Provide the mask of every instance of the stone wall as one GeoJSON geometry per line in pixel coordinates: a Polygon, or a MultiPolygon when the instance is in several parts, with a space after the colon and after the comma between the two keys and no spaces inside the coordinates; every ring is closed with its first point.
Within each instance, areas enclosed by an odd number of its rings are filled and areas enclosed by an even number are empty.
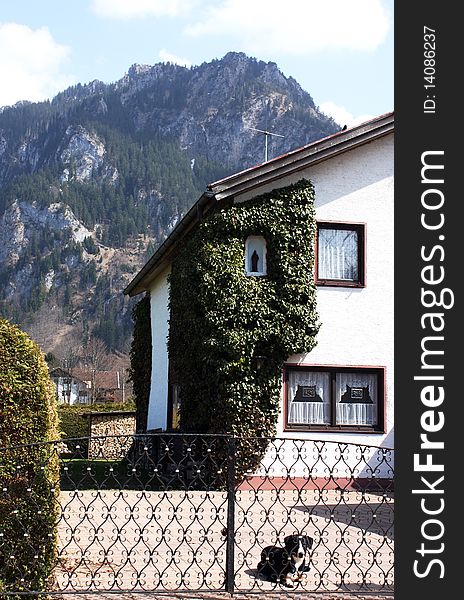
{"type": "Polygon", "coordinates": [[[98,439],[90,439],[89,443],[88,458],[93,459],[120,460],[126,456],[131,446],[136,429],[136,412],[115,412],[99,413],[98,412],[85,414],[89,421],[89,437],[98,439]]]}

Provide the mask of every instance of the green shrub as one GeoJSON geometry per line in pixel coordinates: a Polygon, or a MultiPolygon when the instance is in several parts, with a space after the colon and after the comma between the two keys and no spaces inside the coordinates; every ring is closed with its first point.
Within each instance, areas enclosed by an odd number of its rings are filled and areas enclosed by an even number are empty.
{"type": "Polygon", "coordinates": [[[56,522],[58,513],[59,475],[58,458],[53,444],[46,443],[58,438],[57,419],[54,390],[43,355],[38,346],[16,327],[4,320],[0,320],[0,487],[0,589],[8,591],[46,590],[56,556],[56,522]]]}
{"type": "Polygon", "coordinates": [[[58,410],[60,430],[61,436],[65,438],[79,438],[88,436],[88,421],[82,416],[84,412],[89,412],[90,406],[85,406],[85,407],[73,405],[59,405],[58,410]]]}

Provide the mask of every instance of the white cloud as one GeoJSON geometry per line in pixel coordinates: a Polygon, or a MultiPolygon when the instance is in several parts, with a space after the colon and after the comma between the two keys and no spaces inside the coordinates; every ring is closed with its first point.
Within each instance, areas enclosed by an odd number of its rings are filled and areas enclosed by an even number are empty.
{"type": "Polygon", "coordinates": [[[62,72],[62,67],[70,52],[69,48],[56,42],[46,27],[33,30],[27,26],[15,23],[0,23],[0,78],[2,82],[0,90],[0,106],[11,105],[20,100],[39,101],[49,98],[76,81],[72,77],[62,72]]]}
{"type": "Polygon", "coordinates": [[[171,53],[164,49],[159,50],[159,58],[164,62],[168,62],[182,66],[190,67],[193,62],[185,58],[179,57],[171,53]]]}
{"type": "Polygon", "coordinates": [[[347,125],[347,127],[352,127],[359,124],[374,118],[374,115],[364,114],[356,117],[345,108],[336,104],[330,100],[319,105],[319,109],[325,114],[333,118],[340,126],[347,125]]]}
{"type": "Polygon", "coordinates": [[[297,55],[325,49],[349,49],[367,51],[376,49],[385,39],[390,27],[390,16],[380,0],[288,0],[284,3],[280,0],[223,0],[220,4],[208,8],[203,19],[187,27],[186,32],[192,36],[233,34],[241,38],[241,49],[249,52],[258,53],[279,52],[297,55]]]}
{"type": "Polygon", "coordinates": [[[190,9],[191,0],[92,0],[91,7],[95,14],[101,17],[125,20],[126,19],[134,19],[148,17],[155,17],[168,16],[175,17],[183,14],[190,9]]]}

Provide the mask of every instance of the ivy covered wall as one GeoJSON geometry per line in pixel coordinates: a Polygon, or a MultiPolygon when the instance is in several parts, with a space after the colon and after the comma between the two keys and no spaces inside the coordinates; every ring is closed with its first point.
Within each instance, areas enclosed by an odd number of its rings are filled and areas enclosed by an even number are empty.
{"type": "Polygon", "coordinates": [[[150,310],[150,295],[145,295],[133,308],[132,314],[134,325],[133,337],[130,352],[130,357],[131,365],[129,371],[129,378],[133,385],[133,392],[136,409],[136,429],[137,433],[144,433],[147,428],[148,407],[149,401],[151,379],[152,357],[152,344],[150,310]]]}
{"type": "Polygon", "coordinates": [[[297,183],[260,196],[243,203],[222,205],[208,214],[187,239],[183,241],[173,263],[170,278],[170,328],[168,344],[172,382],[180,385],[181,413],[181,430],[185,432],[232,433],[237,435],[268,436],[275,433],[280,401],[283,364],[290,355],[310,351],[314,346],[319,325],[316,307],[316,291],[313,279],[315,221],[313,185],[308,181],[303,179],[297,183]],[[267,276],[246,276],[244,260],[245,243],[248,236],[263,236],[267,243],[267,276]],[[258,366],[256,356],[263,357],[258,366]]]}

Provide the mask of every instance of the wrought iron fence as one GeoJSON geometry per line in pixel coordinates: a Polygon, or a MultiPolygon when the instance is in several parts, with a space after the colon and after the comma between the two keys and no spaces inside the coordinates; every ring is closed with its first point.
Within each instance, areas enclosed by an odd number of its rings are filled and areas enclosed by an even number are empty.
{"type": "Polygon", "coordinates": [[[0,449],[0,593],[5,594],[40,592],[56,593],[97,592],[226,590],[230,592],[300,591],[393,592],[393,453],[392,449],[333,442],[283,438],[257,439],[210,435],[148,434],[66,440],[53,443],[0,449]],[[44,488],[44,473],[52,460],[59,460],[60,477],[59,488],[54,481],[44,488]],[[36,487],[47,493],[47,512],[54,517],[48,529],[40,526],[45,508],[37,499],[36,487]],[[35,565],[47,560],[47,577],[37,578],[35,565]],[[45,542],[51,539],[56,547],[51,560],[45,556],[45,542]],[[35,454],[40,458],[33,471],[23,457],[35,454]],[[20,551],[23,543],[28,552],[20,551]]]}

